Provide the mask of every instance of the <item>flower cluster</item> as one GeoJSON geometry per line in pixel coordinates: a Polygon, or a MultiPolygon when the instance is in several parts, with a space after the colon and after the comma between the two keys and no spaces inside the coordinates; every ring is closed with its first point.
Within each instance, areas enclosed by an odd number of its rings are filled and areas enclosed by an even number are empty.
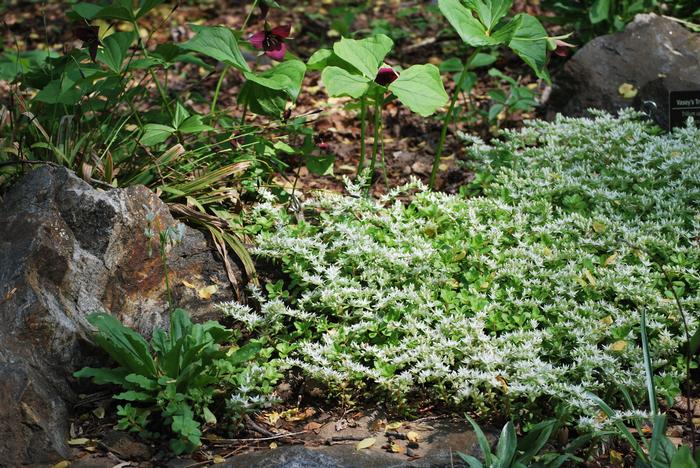
{"type": "Polygon", "coordinates": [[[286,362],[345,395],[382,397],[398,405],[428,400],[473,407],[536,406],[543,401],[564,402],[582,417],[581,424],[597,423],[586,391],[603,393],[623,381],[640,402],[645,397],[639,332],[640,310],[646,309],[654,365],[662,382],[671,382],[659,391],[672,396],[681,377],[677,358],[683,341],[681,319],[656,262],[664,262],[689,316],[691,332],[698,327],[700,302],[700,131],[691,127],[663,136],[629,112],[617,118],[601,114],[592,120],[560,118],[556,123],[533,122],[521,132],[505,133],[505,140],[489,146],[472,138],[471,156],[495,175],[483,189],[483,197],[467,198],[428,191],[417,181],[380,199],[328,194],[304,201],[303,211],[320,213],[312,223],[300,222],[272,203],[258,205],[249,221],[265,227],[257,236],[257,255],[278,262],[291,280],[287,297],[258,297],[262,304],[260,313],[238,304],[222,304],[222,309],[251,329],[294,347],[286,362]],[[406,202],[407,191],[418,191],[406,202]]]}

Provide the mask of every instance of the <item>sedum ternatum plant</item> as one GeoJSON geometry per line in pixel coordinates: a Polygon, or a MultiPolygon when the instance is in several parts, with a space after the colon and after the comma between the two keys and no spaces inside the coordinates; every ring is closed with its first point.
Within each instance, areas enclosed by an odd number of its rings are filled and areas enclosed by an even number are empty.
{"type": "MultiPolygon", "coordinates": [[[[277,293],[261,299],[260,313],[239,304],[226,304],[223,309],[249,328],[293,347],[286,361],[347,399],[382,398],[396,411],[422,400],[478,409],[528,408],[530,415],[557,404],[569,405],[583,427],[610,424],[597,419],[597,405],[584,394],[587,389],[603,396],[625,381],[634,402],[645,402],[646,386],[639,325],[640,308],[646,309],[648,334],[655,345],[650,351],[659,397],[674,398],[686,367],[678,353],[685,340],[682,322],[665,280],[645,253],[630,245],[657,246],[673,260],[666,266],[686,310],[700,306],[698,239],[700,235],[698,129],[687,128],[667,137],[628,113],[621,118],[561,119],[555,123],[533,122],[522,133],[504,132],[506,140],[489,146],[473,138],[468,152],[493,179],[484,181],[482,197],[467,198],[432,192],[418,182],[376,200],[363,197],[361,187],[351,187],[351,196],[323,195],[304,202],[305,212],[318,212],[318,223],[299,222],[270,202],[257,206],[249,221],[262,228],[256,239],[256,255],[277,262],[289,278],[284,295],[277,293]],[[419,189],[407,204],[401,193],[410,189],[419,189]]],[[[688,317],[691,335],[700,325],[697,315],[688,317]]],[[[644,414],[637,409],[617,417],[644,414]]]]}
{"type": "Polygon", "coordinates": [[[387,98],[387,92],[397,99],[412,111],[422,116],[430,116],[446,103],[448,98],[443,85],[438,68],[431,64],[414,65],[400,72],[383,63],[393,46],[393,41],[383,33],[371,37],[359,40],[344,38],[334,44],[332,50],[322,49],[316,52],[308,61],[308,68],[313,69],[322,69],[322,80],[330,97],[348,96],[360,101],[361,134],[360,141],[360,160],[358,164],[358,175],[362,171],[366,156],[365,141],[367,113],[368,104],[374,106],[374,139],[369,169],[371,178],[374,171],[381,138],[381,109],[387,98]]]}

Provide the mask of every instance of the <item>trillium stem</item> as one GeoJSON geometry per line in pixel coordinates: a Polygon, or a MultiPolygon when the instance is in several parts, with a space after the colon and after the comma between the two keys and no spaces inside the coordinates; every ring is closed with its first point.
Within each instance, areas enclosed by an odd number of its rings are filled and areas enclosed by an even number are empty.
{"type": "Polygon", "coordinates": [[[258,4],[259,0],[255,0],[250,10],[247,15],[241,28],[241,32],[242,31],[246,28],[249,21],[254,11],[258,4]]]}
{"type": "Polygon", "coordinates": [[[230,67],[226,65],[223,70],[217,82],[214,94],[210,108],[210,116],[213,118],[218,100],[220,90],[226,75],[230,67]]]}
{"type": "Polygon", "coordinates": [[[374,138],[372,152],[372,156],[370,164],[370,179],[367,187],[367,191],[369,194],[369,189],[372,185],[372,181],[375,169],[375,165],[378,152],[381,132],[381,111],[383,98],[383,94],[378,91],[375,97],[374,114],[374,138]]]}
{"type": "Polygon", "coordinates": [[[453,92],[448,110],[444,118],[439,141],[435,156],[429,181],[429,188],[434,190],[435,182],[443,151],[448,127],[453,116],[454,108],[470,66],[480,49],[481,48],[476,48],[464,63],[462,69],[459,80],[453,92]]]}
{"type": "Polygon", "coordinates": [[[367,103],[366,95],[362,95],[360,102],[360,159],[358,163],[357,170],[357,176],[360,177],[365,162],[366,156],[366,125],[367,103]]]}
{"type": "MultiPolygon", "coordinates": [[[[174,116],[169,104],[169,100],[166,92],[162,85],[158,79],[154,71],[152,66],[148,66],[148,71],[161,97],[162,102],[170,118],[173,120],[174,116]]],[[[148,51],[142,38],[138,24],[136,21],[132,21],[133,28],[137,36],[138,43],[140,47],[145,58],[148,59],[150,58],[148,51]]]]}

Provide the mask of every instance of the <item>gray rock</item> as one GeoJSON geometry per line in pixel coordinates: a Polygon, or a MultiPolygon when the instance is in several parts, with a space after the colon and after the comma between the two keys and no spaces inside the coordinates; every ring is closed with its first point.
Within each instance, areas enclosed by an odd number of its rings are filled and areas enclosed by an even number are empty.
{"type": "MultiPolygon", "coordinates": [[[[4,454],[1,462],[12,466],[55,462],[70,455],[66,444],[69,407],[77,397],[72,372],[94,360],[96,352],[86,341],[90,328],[85,316],[100,309],[112,313],[127,325],[148,336],[156,326],[167,326],[167,304],[163,270],[156,245],[149,246],[145,236],[147,208],[155,213],[154,224],[162,229],[176,224],[166,207],[152,192],[141,186],[103,191],[95,189],[64,168],[43,167],[28,174],[7,193],[0,205],[0,453],[4,454]]],[[[222,266],[217,261],[204,236],[198,231],[187,228],[183,242],[168,252],[169,276],[177,305],[190,311],[196,322],[215,317],[214,301],[233,299],[233,292],[222,266]],[[217,285],[218,291],[210,301],[199,299],[198,287],[217,285]]]]}
{"type": "Polygon", "coordinates": [[[700,89],[700,34],[692,33],[674,21],[652,14],[641,14],[621,32],[596,38],[581,48],[554,78],[554,86],[550,97],[547,102],[547,117],[551,119],[558,113],[573,117],[588,116],[587,108],[601,109],[614,113],[623,108],[634,107],[644,111],[649,110],[661,125],[668,125],[664,114],[668,108],[668,92],[687,89],[700,89]],[[624,83],[630,83],[639,90],[635,99],[627,99],[619,94],[619,86],[624,83]],[[647,101],[655,103],[655,107],[649,104],[644,105],[647,101]]]}
{"type": "MultiPolygon", "coordinates": [[[[273,450],[266,450],[238,455],[217,466],[228,468],[240,468],[252,466],[258,466],[282,468],[322,467],[362,468],[366,467],[387,468],[441,468],[468,466],[458,457],[457,452],[467,453],[483,460],[476,436],[467,426],[464,421],[446,421],[436,420],[428,426],[419,424],[406,423],[398,432],[416,430],[419,436],[419,441],[414,448],[408,448],[407,440],[392,438],[401,448],[401,453],[389,453],[385,447],[391,442],[384,432],[371,431],[367,426],[372,424],[369,417],[358,419],[355,427],[336,430],[334,422],[330,422],[321,428],[317,437],[308,439],[309,446],[281,446],[273,450]],[[357,441],[336,442],[332,445],[317,445],[321,441],[330,439],[333,435],[352,436],[357,440],[372,436],[377,440],[371,447],[357,451],[356,447],[357,441]]],[[[486,434],[490,441],[496,440],[496,432],[487,429],[486,434]]]]}

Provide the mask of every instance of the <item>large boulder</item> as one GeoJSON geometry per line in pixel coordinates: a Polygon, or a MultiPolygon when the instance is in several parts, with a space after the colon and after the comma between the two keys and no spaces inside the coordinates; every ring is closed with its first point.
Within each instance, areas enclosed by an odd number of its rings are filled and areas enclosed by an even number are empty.
{"type": "MultiPolygon", "coordinates": [[[[158,252],[157,240],[150,242],[145,233],[149,225],[148,212],[156,214],[150,225],[157,231],[176,225],[166,206],[152,192],[141,186],[119,189],[97,190],[64,168],[43,167],[28,174],[13,187],[0,202],[0,451],[3,455],[0,465],[41,464],[54,462],[68,456],[68,416],[76,395],[72,372],[94,359],[95,352],[86,340],[90,329],[85,315],[98,310],[109,311],[129,326],[147,336],[157,326],[167,326],[168,307],[163,268],[158,252]]],[[[169,249],[167,254],[170,280],[177,305],[190,311],[196,322],[216,316],[213,301],[233,299],[233,290],[225,272],[204,236],[198,231],[186,227],[182,242],[169,249]],[[211,299],[201,289],[215,284],[217,291],[211,299]]]]}
{"type": "Polygon", "coordinates": [[[547,117],[552,118],[557,112],[572,117],[588,116],[587,108],[601,109],[613,113],[624,108],[633,107],[648,113],[662,126],[667,126],[668,96],[670,91],[691,90],[700,90],[700,34],[693,33],[672,20],[652,14],[641,14],[621,32],[596,38],[581,48],[554,78],[554,87],[547,103],[547,117]],[[638,91],[635,97],[624,97],[619,91],[619,86],[625,83],[633,85],[638,91]]]}

